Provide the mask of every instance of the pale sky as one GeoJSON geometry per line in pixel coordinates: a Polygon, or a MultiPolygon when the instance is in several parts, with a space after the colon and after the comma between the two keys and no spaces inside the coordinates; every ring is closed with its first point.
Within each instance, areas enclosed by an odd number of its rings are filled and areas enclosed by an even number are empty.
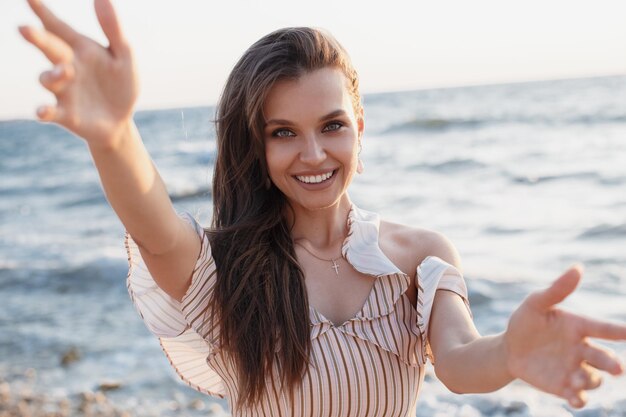
{"type": "MultiPolygon", "coordinates": [[[[626,3],[622,0],[530,0],[513,2],[500,0],[437,0],[423,1],[311,0],[304,2],[293,0],[223,0],[219,2],[207,0],[116,0],[115,4],[138,60],[142,88],[138,109],[211,105],[215,103],[229,71],[246,48],[263,35],[283,26],[315,26],[327,29],[346,47],[360,75],[363,93],[436,87],[620,74],[626,74],[626,3]]],[[[38,23],[23,0],[0,0],[0,50],[2,73],[0,79],[0,118],[33,117],[37,105],[53,103],[53,97],[38,84],[38,73],[49,68],[45,58],[18,36],[17,25],[38,23]]],[[[79,30],[103,42],[91,0],[48,0],[49,7],[79,30]]]]}

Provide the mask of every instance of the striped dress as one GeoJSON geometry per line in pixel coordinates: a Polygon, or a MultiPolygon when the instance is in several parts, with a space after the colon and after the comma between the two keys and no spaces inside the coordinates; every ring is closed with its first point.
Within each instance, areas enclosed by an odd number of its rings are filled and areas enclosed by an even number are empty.
{"type": "MultiPolygon", "coordinates": [[[[343,246],[343,256],[357,270],[377,277],[370,294],[359,312],[351,319],[340,325],[335,325],[314,308],[310,307],[311,367],[296,390],[281,390],[276,367],[267,379],[267,393],[255,408],[241,410],[237,416],[251,416],[398,417],[415,416],[417,396],[424,377],[424,366],[428,358],[433,361],[427,337],[434,295],[438,288],[459,293],[469,310],[466,285],[458,270],[437,257],[427,257],[417,268],[418,293],[417,306],[413,305],[404,293],[412,283],[409,276],[400,271],[383,253],[378,245],[379,215],[352,207],[348,218],[349,234],[343,246]]],[[[126,242],[129,259],[128,289],[132,300],[149,330],[157,336],[169,361],[182,380],[194,389],[209,395],[227,399],[232,410],[238,399],[238,388],[233,363],[220,348],[218,330],[203,313],[207,305],[217,278],[208,238],[203,229],[189,214],[181,213],[182,217],[196,229],[202,241],[202,248],[195,266],[190,287],[181,302],[172,299],[156,285],[142,260],[136,244],[127,233],[126,242]]]]}

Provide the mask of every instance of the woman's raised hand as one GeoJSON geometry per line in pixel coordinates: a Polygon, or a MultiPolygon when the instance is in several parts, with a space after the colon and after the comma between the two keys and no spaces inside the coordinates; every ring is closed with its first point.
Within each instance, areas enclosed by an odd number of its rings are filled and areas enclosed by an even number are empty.
{"type": "Polygon", "coordinates": [[[581,407],[587,402],[586,391],[598,387],[601,383],[601,370],[617,376],[623,372],[623,366],[612,352],[588,340],[588,338],[597,338],[613,340],[626,340],[626,326],[586,318],[555,307],[576,289],[582,275],[582,268],[573,266],[558,279],[547,289],[531,294],[514,313],[511,317],[505,336],[508,355],[508,363],[511,374],[542,390],[564,398],[574,407],[581,407]]]}
{"type": "Polygon", "coordinates": [[[44,30],[24,25],[18,29],[25,39],[43,52],[53,65],[53,69],[42,73],[40,77],[41,84],[56,96],[56,105],[38,107],[37,114],[40,120],[58,123],[84,139],[92,146],[105,148],[114,146],[124,130],[132,121],[133,108],[138,95],[138,78],[132,51],[122,32],[117,16],[110,0],[95,0],[94,5],[99,22],[109,42],[108,48],[79,33],[57,17],[39,0],[28,0],[30,7],[43,23],[44,30]]]}

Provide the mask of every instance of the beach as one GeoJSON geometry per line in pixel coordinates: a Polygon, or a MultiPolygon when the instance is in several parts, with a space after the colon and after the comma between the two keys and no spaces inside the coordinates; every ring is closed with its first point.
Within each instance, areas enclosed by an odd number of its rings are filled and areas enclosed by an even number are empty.
{"type": "Polygon", "coordinates": [[[106,391],[117,387],[110,384],[102,387],[96,392],[87,391],[70,396],[58,398],[53,398],[41,392],[37,392],[36,384],[37,372],[34,368],[27,368],[22,375],[12,375],[11,382],[0,380],[0,416],[7,417],[19,416],[37,417],[41,416],[60,417],[79,415],[98,417],[108,416],[115,417],[128,417],[132,414],[117,409],[110,402],[106,395],[106,391]]]}
{"type": "Polygon", "coordinates": [[[116,408],[109,400],[103,391],[81,393],[72,397],[60,398],[49,398],[45,394],[33,392],[32,387],[27,383],[15,381],[11,384],[7,382],[0,382],[0,416],[5,417],[59,417],[80,416],[103,417],[107,416],[114,417],[131,417],[131,413],[116,408]]]}
{"type": "Polygon", "coordinates": [[[37,373],[35,369],[29,368],[21,375],[13,377],[11,383],[0,379],[0,417],[70,417],[74,416],[91,417],[121,417],[144,416],[185,415],[189,412],[196,413],[201,412],[206,416],[221,416],[228,415],[219,404],[206,402],[201,399],[194,399],[187,403],[181,398],[150,407],[142,406],[120,407],[111,393],[121,388],[121,383],[113,381],[102,382],[93,392],[89,390],[61,396],[50,395],[36,385],[37,373]]]}
{"type": "MultiPolygon", "coordinates": [[[[562,306],[579,314],[624,323],[626,319],[626,145],[626,76],[593,78],[371,94],[364,96],[365,122],[362,157],[366,168],[350,188],[351,199],[361,208],[379,213],[387,220],[443,232],[455,245],[461,255],[476,327],[483,335],[504,331],[509,315],[529,292],[545,287],[572,263],[582,262],[586,269],[581,286],[562,306]]],[[[128,268],[123,227],[107,204],[85,144],[62,129],[28,120],[0,121],[0,306],[0,416],[228,416],[228,402],[201,395],[182,384],[170,367],[155,337],[148,332],[128,297],[125,280],[128,268]]],[[[211,223],[211,180],[215,158],[214,107],[196,107],[137,112],[135,119],[147,147],[164,180],[176,209],[192,213],[204,227],[211,223]]],[[[626,417],[626,377],[608,377],[599,389],[590,393],[589,405],[581,411],[571,410],[563,401],[518,382],[489,395],[454,395],[440,385],[430,367],[417,403],[417,416],[543,416],[626,417]]],[[[626,363],[626,343],[601,343],[612,348],[626,363]]]]}

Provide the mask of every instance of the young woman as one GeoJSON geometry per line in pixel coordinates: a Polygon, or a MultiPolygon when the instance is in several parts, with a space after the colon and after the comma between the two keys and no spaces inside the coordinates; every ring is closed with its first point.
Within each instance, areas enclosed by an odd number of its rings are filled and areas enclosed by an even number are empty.
{"type": "Polygon", "coordinates": [[[586,392],[601,385],[600,371],[622,374],[622,365],[612,352],[593,343],[587,338],[626,339],[626,326],[592,320],[561,310],[555,306],[574,290],[582,276],[580,266],[570,268],[547,289],[531,294],[512,315],[505,333],[481,337],[472,322],[458,254],[450,242],[441,234],[382,221],[376,214],[357,208],[346,193],[354,175],[364,169],[359,157],[365,126],[356,73],[345,51],[329,34],[310,28],[287,28],[269,34],[248,48],[229,76],[217,110],[217,158],[213,183],[213,225],[205,230],[187,214],[177,214],[132,121],[133,108],[138,92],[134,59],[109,0],[95,0],[97,16],[111,46],[105,48],[83,36],[53,15],[39,0],[28,1],[46,29],[20,27],[21,34],[47,56],[55,68],[41,74],[41,83],[57,97],[57,105],[38,108],[40,120],[58,123],[86,140],[109,201],[126,228],[130,267],[128,282],[131,297],[150,330],[157,335],[173,367],[188,384],[206,394],[228,398],[235,415],[413,416],[427,358],[434,362],[436,374],[449,389],[458,393],[495,391],[517,378],[567,400],[574,408],[585,405],[586,392]]]}

